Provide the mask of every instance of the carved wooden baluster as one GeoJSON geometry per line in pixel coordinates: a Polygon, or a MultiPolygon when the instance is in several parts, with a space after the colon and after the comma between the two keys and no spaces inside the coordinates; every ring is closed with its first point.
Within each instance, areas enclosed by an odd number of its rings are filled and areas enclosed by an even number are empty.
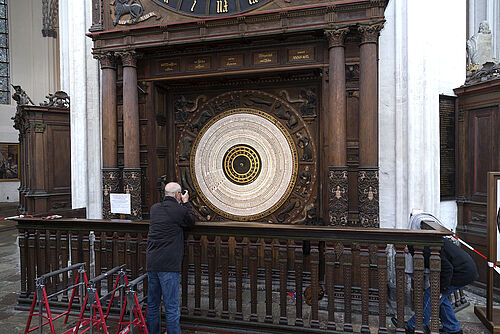
{"type": "Polygon", "coordinates": [[[111,249],[109,248],[111,245],[110,240],[108,240],[108,236],[106,232],[102,232],[101,235],[101,265],[100,272],[103,273],[109,268],[110,269],[111,264],[112,260],[112,256],[111,249]]]}
{"type": "Polygon", "coordinates": [[[184,256],[182,262],[181,288],[181,314],[185,315],[189,314],[188,301],[188,291],[189,269],[189,258],[190,256],[189,251],[189,247],[192,243],[190,236],[186,235],[184,245],[184,256]]]}
{"type": "Polygon", "coordinates": [[[318,307],[319,282],[319,256],[318,241],[310,241],[311,249],[310,253],[311,257],[311,291],[312,295],[311,300],[311,328],[319,328],[318,307]]]}
{"type": "Polygon", "coordinates": [[[303,254],[302,241],[295,241],[295,259],[294,263],[296,291],[295,292],[296,302],[296,315],[295,326],[303,326],[302,312],[303,302],[303,254]]]}
{"type": "Polygon", "coordinates": [[[404,309],[405,291],[404,293],[405,285],[405,275],[404,271],[405,267],[405,260],[404,251],[405,245],[396,245],[395,269],[396,273],[396,292],[397,310],[398,328],[397,332],[404,332],[404,309]]]}
{"type": "Polygon", "coordinates": [[[265,323],[273,323],[272,306],[272,247],[272,239],[264,239],[264,245],[265,243],[264,252],[264,256],[265,278],[265,294],[266,310],[265,323]]]}
{"type": "MultiPolygon", "coordinates": [[[[95,275],[98,276],[101,274],[101,240],[102,232],[95,232],[94,249],[95,258],[94,256],[95,265],[95,275]]],[[[101,294],[101,281],[98,281],[96,285],[97,291],[100,296],[101,294]]]]}
{"type": "Polygon", "coordinates": [[[216,317],[215,306],[215,273],[216,269],[215,256],[216,256],[215,237],[214,235],[207,236],[208,246],[207,252],[208,260],[208,270],[209,292],[209,302],[208,317],[216,317]]]}
{"type": "Polygon", "coordinates": [[[124,233],[120,233],[119,235],[118,242],[118,263],[115,265],[118,266],[122,264],[128,264],[126,261],[126,244],[125,235],[124,233]]]}
{"type": "Polygon", "coordinates": [[[369,257],[368,250],[366,245],[362,245],[360,249],[360,274],[361,286],[362,318],[362,322],[361,333],[370,333],[368,322],[369,314],[369,268],[369,257]]]}
{"type": "Polygon", "coordinates": [[[132,257],[131,244],[131,237],[130,233],[125,233],[124,238],[124,250],[123,255],[124,253],[124,262],[122,262],[122,264],[126,264],[125,270],[126,272],[130,272],[131,268],[132,257]]]}
{"type": "Polygon", "coordinates": [[[414,272],[413,286],[414,296],[413,302],[414,306],[415,316],[415,325],[416,333],[423,333],[423,303],[424,281],[424,267],[423,246],[414,246],[413,264],[414,272]]]}
{"type": "Polygon", "coordinates": [[[146,267],[146,255],[147,239],[144,238],[142,233],[138,233],[137,239],[138,247],[137,246],[138,252],[138,256],[137,254],[138,260],[138,275],[141,275],[147,272],[146,267]]]}
{"type": "Polygon", "coordinates": [[[87,271],[87,275],[90,280],[90,274],[91,270],[90,265],[90,248],[89,235],[87,231],[85,231],[80,233],[80,247],[81,251],[80,253],[82,257],[83,262],[85,262],[85,267],[87,271]]]}
{"type": "Polygon", "coordinates": [[[257,314],[257,268],[258,252],[258,248],[260,245],[257,238],[249,238],[249,272],[250,278],[251,300],[251,308],[250,321],[258,321],[257,314]]]}
{"type": "Polygon", "coordinates": [[[243,320],[242,303],[242,272],[243,250],[243,237],[235,237],[236,244],[235,251],[235,255],[236,267],[235,265],[236,273],[236,307],[235,320],[243,320]]]}
{"type": "Polygon", "coordinates": [[[137,237],[138,236],[134,233],[131,237],[130,242],[130,253],[131,257],[130,261],[130,267],[131,275],[132,279],[133,279],[139,276],[139,267],[138,269],[139,255],[138,249],[139,243],[137,237]]]}
{"type": "MultiPolygon", "coordinates": [[[[114,231],[111,242],[111,247],[112,257],[111,255],[112,262],[108,268],[108,270],[109,270],[119,265],[119,245],[118,247],[119,240],[118,233],[114,231]]],[[[112,288],[113,284],[113,279],[112,277],[108,277],[108,283],[107,287],[109,292],[112,288]]]]}
{"type": "MultiPolygon", "coordinates": [[[[75,231],[71,233],[71,238],[70,242],[71,248],[71,260],[72,264],[75,264],[81,262],[80,256],[79,253],[79,232],[75,231]]],[[[88,271],[88,267],[85,267],[85,270],[88,271]]]]}
{"type": "Polygon", "coordinates": [[[194,235],[193,246],[194,263],[195,265],[194,269],[195,273],[195,305],[193,314],[198,316],[201,315],[201,239],[201,235],[194,235]]]}
{"type": "Polygon", "coordinates": [[[19,229],[19,238],[18,238],[20,254],[21,284],[20,297],[25,299],[28,295],[27,284],[27,276],[28,263],[27,256],[28,252],[27,247],[27,242],[28,236],[27,231],[23,229],[19,229]]]}
{"type": "Polygon", "coordinates": [[[221,254],[222,278],[222,308],[221,319],[229,319],[229,296],[228,292],[229,288],[229,277],[228,273],[229,269],[229,246],[228,244],[229,240],[229,236],[220,236],[221,254]]]}
{"type": "Polygon", "coordinates": [[[288,271],[287,262],[288,261],[287,256],[287,240],[279,239],[279,260],[280,282],[280,314],[279,323],[283,325],[288,325],[287,310],[287,275],[288,271]]]}
{"type": "Polygon", "coordinates": [[[45,240],[44,236],[40,233],[40,230],[36,230],[36,244],[37,264],[36,273],[37,277],[38,277],[46,273],[45,262],[45,240]]]}
{"type": "Polygon", "coordinates": [[[439,324],[440,294],[440,277],[441,263],[440,254],[441,246],[433,246],[429,248],[431,252],[430,259],[430,273],[431,295],[431,331],[438,333],[439,331],[439,324]]]}
{"type": "Polygon", "coordinates": [[[29,296],[33,295],[35,289],[34,285],[36,277],[36,235],[34,230],[29,230],[28,233],[28,258],[27,256],[28,261],[27,282],[28,289],[27,290],[29,296]]]}
{"type": "Polygon", "coordinates": [[[386,321],[386,313],[387,291],[387,264],[386,245],[382,244],[378,246],[378,264],[377,268],[378,278],[378,287],[379,309],[379,327],[378,334],[387,334],[386,321]]]}
{"type": "Polygon", "coordinates": [[[352,257],[351,248],[345,247],[343,253],[344,287],[344,329],[343,327],[344,332],[353,332],[352,325],[352,277],[351,273],[352,267],[352,257]]]}
{"type": "MultiPolygon", "coordinates": [[[[60,233],[60,239],[61,243],[59,248],[58,249],[61,255],[61,260],[62,266],[63,268],[68,266],[69,252],[68,241],[69,243],[69,234],[68,230],[63,232],[59,231],[60,233]]],[[[67,272],[62,275],[63,280],[62,281],[63,287],[67,287],[69,285],[68,282],[68,273],[67,272]]],[[[63,293],[62,299],[63,303],[68,301],[68,291],[63,293]]]]}
{"type": "MultiPolygon", "coordinates": [[[[47,261],[46,267],[47,273],[60,269],[56,265],[55,242],[55,238],[52,238],[53,235],[50,230],[45,230],[46,248],[45,254],[47,261]]],[[[49,281],[50,287],[49,289],[52,293],[57,291],[57,281],[58,275],[54,275],[56,276],[51,277],[49,281]]],[[[57,301],[58,297],[54,296],[51,300],[57,301]]]]}
{"type": "Polygon", "coordinates": [[[325,244],[325,272],[326,278],[325,287],[328,298],[328,321],[327,326],[328,330],[336,330],[335,317],[334,281],[333,277],[334,273],[335,259],[335,254],[334,243],[331,241],[327,241],[325,244]]]}

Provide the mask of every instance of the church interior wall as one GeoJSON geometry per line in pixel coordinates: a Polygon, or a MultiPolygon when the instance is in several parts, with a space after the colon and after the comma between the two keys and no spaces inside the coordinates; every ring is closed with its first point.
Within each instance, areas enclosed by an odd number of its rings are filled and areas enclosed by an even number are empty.
{"type": "MultiPolygon", "coordinates": [[[[59,90],[59,72],[58,43],[57,38],[42,36],[42,2],[37,0],[17,0],[8,2],[9,51],[10,73],[9,84],[20,85],[36,105],[46,100],[44,96],[59,90]]],[[[13,127],[12,118],[16,111],[15,101],[11,100],[11,105],[0,105],[0,142],[18,143],[18,132],[13,127]]],[[[19,182],[0,182],[0,202],[16,202],[19,197],[18,192],[19,182]]]]}

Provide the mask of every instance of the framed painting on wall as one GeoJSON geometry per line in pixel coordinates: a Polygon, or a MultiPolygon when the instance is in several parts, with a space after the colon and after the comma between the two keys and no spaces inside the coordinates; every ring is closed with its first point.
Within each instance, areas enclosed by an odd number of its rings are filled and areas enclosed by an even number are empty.
{"type": "Polygon", "coordinates": [[[19,179],[18,169],[19,163],[19,143],[0,143],[0,181],[18,181],[19,179]]]}

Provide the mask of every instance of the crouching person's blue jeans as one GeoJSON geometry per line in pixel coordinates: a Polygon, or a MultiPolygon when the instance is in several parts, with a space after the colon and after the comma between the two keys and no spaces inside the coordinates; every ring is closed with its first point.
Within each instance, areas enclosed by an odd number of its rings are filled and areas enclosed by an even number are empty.
{"type": "MultiPolygon", "coordinates": [[[[461,287],[450,286],[446,292],[442,294],[440,301],[440,311],[439,315],[441,323],[443,327],[443,331],[448,333],[452,333],[456,332],[460,330],[460,324],[456,317],[452,306],[449,300],[449,296],[456,290],[460,289],[461,287]]],[[[423,323],[424,327],[429,323],[431,314],[430,287],[425,290],[424,294],[423,303],[423,323]]],[[[415,328],[415,321],[414,316],[408,321],[408,325],[413,329],[415,328]]]]}
{"type": "Polygon", "coordinates": [[[161,305],[162,295],[166,316],[166,328],[168,334],[181,334],[180,323],[179,295],[180,281],[180,272],[148,272],[148,300],[146,320],[148,332],[150,334],[160,334],[161,312],[161,305]]]}

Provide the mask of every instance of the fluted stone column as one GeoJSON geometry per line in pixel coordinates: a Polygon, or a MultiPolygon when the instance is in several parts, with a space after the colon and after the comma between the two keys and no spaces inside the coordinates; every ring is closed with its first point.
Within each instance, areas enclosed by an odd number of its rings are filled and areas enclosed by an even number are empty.
{"type": "Polygon", "coordinates": [[[121,57],[123,68],[123,124],[124,146],[123,192],[131,194],[131,219],[142,219],[141,198],[141,181],[142,175],[140,167],[140,147],[139,118],[138,93],[137,88],[137,74],[136,65],[139,55],[134,51],[125,51],[117,53],[121,57]]]}
{"type": "Polygon", "coordinates": [[[114,54],[109,51],[104,53],[95,53],[94,57],[99,60],[101,66],[102,82],[102,92],[103,96],[102,101],[102,161],[103,167],[102,167],[103,201],[102,214],[104,219],[108,219],[116,217],[110,211],[110,193],[117,193],[121,192],[121,175],[120,171],[117,167],[117,130],[116,101],[116,60],[114,54]]]}
{"type": "Polygon", "coordinates": [[[346,35],[349,31],[349,27],[339,27],[332,29],[326,30],[325,33],[328,39],[329,47],[329,75],[328,94],[329,98],[327,118],[327,127],[330,131],[325,139],[328,147],[328,190],[329,212],[329,225],[347,225],[348,219],[348,179],[346,141],[347,134],[346,125],[346,98],[345,65],[344,40],[346,35]]]}
{"type": "Polygon", "coordinates": [[[378,22],[373,24],[360,25],[358,29],[361,35],[360,54],[360,92],[359,115],[359,161],[358,184],[358,193],[360,222],[363,227],[379,227],[379,183],[378,154],[378,39],[380,31],[383,27],[384,22],[378,22]]]}

